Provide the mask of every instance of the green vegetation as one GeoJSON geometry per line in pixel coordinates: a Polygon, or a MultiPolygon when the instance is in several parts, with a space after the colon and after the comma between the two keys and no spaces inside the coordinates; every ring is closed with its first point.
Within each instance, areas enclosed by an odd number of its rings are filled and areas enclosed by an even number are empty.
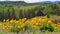
{"type": "MultiPolygon", "coordinates": [[[[48,32],[49,34],[53,34],[54,33],[55,34],[55,32],[60,32],[60,29],[59,29],[60,28],[60,4],[35,4],[35,5],[26,4],[24,2],[20,2],[24,4],[21,4],[18,1],[19,5],[16,5],[15,2],[14,3],[12,2],[11,3],[13,3],[13,5],[12,4],[8,4],[9,2],[8,2],[4,5],[4,3],[1,3],[1,5],[0,5],[0,20],[1,22],[0,22],[0,29],[1,29],[1,32],[0,33],[5,34],[5,33],[11,33],[11,34],[15,34],[16,33],[19,34],[21,30],[26,30],[22,32],[25,32],[26,34],[27,28],[28,30],[32,30],[33,34],[40,33],[42,32],[42,34],[44,33],[44,34],[47,32],[48,32]],[[41,16],[43,16],[43,15],[39,15],[40,14],[40,10],[44,14],[44,16],[47,16],[43,18],[43,17],[41,18],[41,16]],[[56,25],[56,27],[59,27],[55,29],[55,25],[56,25]],[[41,28],[36,30],[35,28],[41,28]],[[22,25],[20,29],[20,25],[22,25]],[[33,26],[34,28],[31,28],[33,26]],[[5,29],[5,30],[2,30],[2,29],[5,29]],[[40,26],[41,24],[42,26],[40,26]],[[14,26],[16,26],[15,28],[14,26]],[[40,32],[40,30],[42,31],[40,32]],[[15,7],[14,4],[15,4],[15,7]],[[37,16],[40,16],[40,17],[37,16]],[[30,26],[27,25],[30,25],[30,26]],[[9,27],[12,26],[12,27],[9,27]],[[6,32],[9,31],[9,32],[6,32]],[[45,18],[47,18],[45,19],[45,18]],[[27,19],[25,20],[25,19],[27,19]],[[36,21],[35,20],[36,19],[36,21]],[[50,19],[52,19],[50,20],[50,19]],[[39,20],[41,20],[39,21],[39,20]],[[36,23],[34,24],[34,23],[36,23]],[[40,23],[42,23],[40,24],[40,23]],[[47,25],[47,24],[49,24],[47,25]],[[34,26],[34,25],[36,25],[34,26]],[[24,28],[26,28],[24,29],[24,28]],[[13,32],[15,32],[13,33],[13,32]],[[35,17],[35,18],[34,17],[35,17]],[[33,18],[34,18],[34,19],[33,18]],[[39,18],[40,18],[40,19],[39,18]],[[40,22],[41,21],[41,22],[40,22]],[[45,22],[46,22],[46,23],[45,22]],[[38,24],[38,25],[37,25],[38,24]],[[43,24],[43,25],[42,24],[43,24]],[[24,26],[25,25],[25,26],[24,26]],[[23,27],[22,27],[23,26],[23,27]],[[30,26],[31,26],[31,27],[30,26]],[[38,26],[39,26],[39,27],[38,26]],[[42,26],[43,26],[43,27],[42,26]],[[42,27],[42,28],[41,27],[42,27]],[[9,28],[9,29],[8,28],[9,28]],[[11,28],[11,29],[10,28],[11,28]],[[39,31],[38,30],[39,30],[39,31]],[[3,33],[4,32],[4,33],[3,33]]],[[[27,32],[27,33],[31,33],[31,32],[27,32]]],[[[58,34],[59,34],[59,33],[58,34]]]]}
{"type": "Polygon", "coordinates": [[[13,19],[11,18],[15,19],[24,18],[22,17],[31,18],[37,16],[37,15],[40,9],[41,11],[42,9],[42,13],[43,12],[47,15],[58,15],[59,17],[60,13],[60,4],[41,4],[43,5],[38,5],[26,6],[0,6],[0,19],[3,19],[1,20],[6,19],[13,19]]]}

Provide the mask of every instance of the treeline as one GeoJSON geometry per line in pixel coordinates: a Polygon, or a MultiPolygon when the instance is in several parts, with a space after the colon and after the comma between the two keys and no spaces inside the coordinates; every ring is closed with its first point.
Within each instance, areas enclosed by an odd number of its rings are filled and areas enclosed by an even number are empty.
{"type": "Polygon", "coordinates": [[[19,11],[15,11],[15,9],[13,8],[8,8],[5,13],[4,8],[3,11],[0,12],[0,21],[2,21],[4,19],[16,19],[27,18],[31,18],[36,16],[37,15],[34,10],[30,9],[26,11],[21,9],[19,11]],[[11,10],[10,11],[10,9],[11,9],[11,10]]]}
{"type": "Polygon", "coordinates": [[[36,16],[40,16],[49,15],[47,16],[52,15],[56,15],[60,16],[60,4],[45,4],[43,5],[38,5],[26,6],[13,6],[15,7],[11,6],[7,7],[8,6],[0,6],[0,21],[2,21],[4,19],[14,19],[27,18],[31,18],[36,16]]]}

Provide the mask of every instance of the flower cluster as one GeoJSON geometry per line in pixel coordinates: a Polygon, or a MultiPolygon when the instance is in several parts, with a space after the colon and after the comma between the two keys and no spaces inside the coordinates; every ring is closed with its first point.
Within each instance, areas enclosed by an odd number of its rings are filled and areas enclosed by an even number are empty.
{"type": "Polygon", "coordinates": [[[0,22],[0,29],[6,31],[7,30],[15,32],[19,32],[20,30],[25,31],[30,28],[28,28],[28,27],[38,30],[38,29],[43,30],[55,31],[53,30],[56,29],[60,27],[60,23],[58,21],[56,25],[53,21],[52,23],[52,19],[48,19],[45,15],[44,17],[37,17],[29,19],[25,18],[19,19],[20,20],[16,20],[10,19],[12,20],[7,19],[6,21],[4,18],[3,22],[0,22]]]}

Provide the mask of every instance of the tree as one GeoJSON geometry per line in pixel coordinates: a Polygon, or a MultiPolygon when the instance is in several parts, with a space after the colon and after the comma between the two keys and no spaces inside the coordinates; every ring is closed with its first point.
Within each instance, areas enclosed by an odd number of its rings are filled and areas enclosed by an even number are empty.
{"type": "Polygon", "coordinates": [[[23,18],[23,14],[21,9],[20,8],[19,14],[19,18],[23,18]]]}
{"type": "Polygon", "coordinates": [[[11,17],[11,19],[16,19],[16,17],[15,13],[14,8],[12,8],[11,17]]]}
{"type": "Polygon", "coordinates": [[[10,7],[7,11],[6,15],[6,19],[11,19],[10,13],[9,9],[10,11],[10,7]]]}

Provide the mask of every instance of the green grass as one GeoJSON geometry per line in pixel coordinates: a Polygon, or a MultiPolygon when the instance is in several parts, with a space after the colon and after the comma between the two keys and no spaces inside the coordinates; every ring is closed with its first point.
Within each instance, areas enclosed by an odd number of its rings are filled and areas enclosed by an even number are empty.
{"type": "MultiPolygon", "coordinates": [[[[35,32],[34,34],[56,34],[60,34],[60,32],[40,32],[42,33],[35,32]]],[[[0,34],[16,34],[18,33],[8,32],[0,32],[0,34]]],[[[19,32],[18,34],[27,34],[26,32],[22,32],[22,33],[19,32]]],[[[34,33],[32,32],[28,33],[31,34],[32,34],[34,33]]]]}

